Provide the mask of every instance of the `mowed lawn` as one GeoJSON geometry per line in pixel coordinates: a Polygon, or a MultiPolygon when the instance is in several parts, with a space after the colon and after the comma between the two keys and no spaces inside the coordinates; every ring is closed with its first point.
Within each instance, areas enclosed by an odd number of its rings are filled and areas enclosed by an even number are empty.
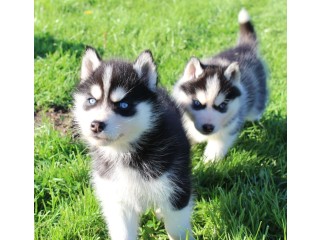
{"type": "MultiPolygon", "coordinates": [[[[34,147],[34,205],[35,239],[108,239],[108,233],[96,199],[90,184],[90,160],[86,147],[76,136],[69,124],[57,126],[57,122],[63,122],[69,118],[68,112],[72,106],[72,92],[79,79],[81,57],[87,44],[98,49],[103,58],[119,57],[133,61],[145,49],[151,49],[157,65],[160,83],[170,91],[173,85],[182,73],[186,63],[191,56],[208,57],[235,44],[238,36],[237,16],[240,9],[245,7],[251,15],[260,43],[260,53],[268,67],[270,95],[269,104],[263,117],[259,122],[247,123],[235,145],[230,150],[226,158],[217,163],[204,165],[201,159],[205,145],[201,144],[192,147],[193,182],[195,201],[192,223],[195,239],[286,239],[287,222],[286,218],[287,208],[287,68],[287,14],[286,1],[269,0],[253,1],[206,0],[192,1],[129,1],[67,0],[63,1],[37,0],[34,4],[34,108],[36,117],[34,147]]],[[[162,222],[157,219],[154,213],[151,209],[142,216],[139,232],[139,239],[168,239],[162,222]]]]}

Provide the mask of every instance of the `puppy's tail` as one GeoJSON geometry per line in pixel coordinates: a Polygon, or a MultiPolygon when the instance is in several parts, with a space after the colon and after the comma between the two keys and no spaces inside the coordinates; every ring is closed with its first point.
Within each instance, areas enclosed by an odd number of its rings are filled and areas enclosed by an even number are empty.
{"type": "Polygon", "coordinates": [[[254,27],[250,19],[250,15],[249,14],[244,8],[242,8],[238,15],[239,30],[239,34],[238,45],[246,44],[247,45],[252,45],[252,47],[256,47],[257,45],[257,37],[255,32],[254,27]]]}

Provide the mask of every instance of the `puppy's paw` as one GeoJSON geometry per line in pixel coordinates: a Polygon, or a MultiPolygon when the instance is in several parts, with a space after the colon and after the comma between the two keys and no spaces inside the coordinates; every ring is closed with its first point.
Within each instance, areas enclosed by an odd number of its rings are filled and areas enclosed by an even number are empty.
{"type": "Polygon", "coordinates": [[[224,146],[219,146],[211,144],[210,145],[208,144],[205,150],[204,155],[204,162],[206,163],[211,162],[215,162],[219,161],[225,157],[227,150],[224,146]]]}
{"type": "Polygon", "coordinates": [[[156,218],[159,220],[161,220],[163,217],[163,215],[160,208],[157,208],[155,211],[156,218]]]}

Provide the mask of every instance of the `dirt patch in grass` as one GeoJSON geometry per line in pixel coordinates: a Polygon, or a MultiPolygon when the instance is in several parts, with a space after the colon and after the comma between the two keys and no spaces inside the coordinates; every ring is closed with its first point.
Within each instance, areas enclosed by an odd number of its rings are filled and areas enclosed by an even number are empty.
{"type": "MultiPolygon", "coordinates": [[[[41,125],[42,123],[43,118],[45,117],[51,121],[54,125],[54,128],[64,134],[68,132],[70,132],[74,133],[74,125],[72,113],[68,110],[60,107],[53,107],[46,111],[39,111],[34,113],[34,121],[35,127],[41,125]]],[[[71,134],[74,135],[76,134],[71,134]]]]}

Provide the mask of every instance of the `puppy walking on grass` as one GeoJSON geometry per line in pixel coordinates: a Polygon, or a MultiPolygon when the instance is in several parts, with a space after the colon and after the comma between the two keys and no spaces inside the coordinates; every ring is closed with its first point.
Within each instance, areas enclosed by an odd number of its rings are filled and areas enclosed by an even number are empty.
{"type": "Polygon", "coordinates": [[[205,162],[218,160],[223,158],[236,139],[246,120],[251,121],[259,120],[263,113],[266,106],[267,96],[266,71],[262,62],[259,58],[257,47],[258,44],[256,35],[248,13],[244,8],[239,13],[238,18],[240,33],[238,43],[235,47],[225,51],[211,58],[200,61],[198,58],[192,57],[186,66],[183,75],[174,87],[173,95],[176,101],[183,111],[184,126],[187,131],[189,139],[193,142],[207,142],[204,154],[204,158],[205,162]]]}
{"type": "Polygon", "coordinates": [[[81,75],[81,80],[74,93],[74,117],[83,138],[88,144],[93,161],[92,168],[92,179],[96,194],[101,203],[102,209],[108,226],[108,230],[112,240],[137,240],[139,221],[139,217],[147,208],[152,207],[157,209],[157,214],[163,218],[166,230],[170,239],[178,240],[183,239],[193,239],[190,221],[192,210],[190,158],[190,147],[182,125],[178,109],[165,91],[157,86],[157,77],[156,66],[150,51],[145,51],[132,63],[120,60],[102,61],[95,49],[88,47],[82,60],[81,75]]]}

